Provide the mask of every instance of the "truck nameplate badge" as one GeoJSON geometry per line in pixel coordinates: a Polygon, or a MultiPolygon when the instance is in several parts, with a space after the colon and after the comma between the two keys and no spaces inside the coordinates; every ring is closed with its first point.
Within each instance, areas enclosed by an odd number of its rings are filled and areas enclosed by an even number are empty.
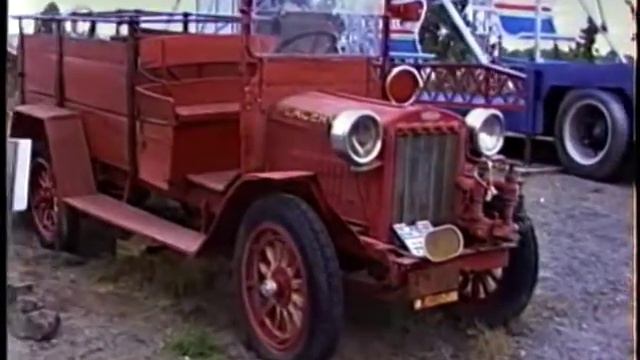
{"type": "Polygon", "coordinates": [[[426,235],[435,228],[430,222],[425,220],[426,221],[419,221],[412,225],[410,225],[403,223],[394,224],[393,228],[395,232],[412,254],[419,257],[425,257],[425,241],[426,235]]]}

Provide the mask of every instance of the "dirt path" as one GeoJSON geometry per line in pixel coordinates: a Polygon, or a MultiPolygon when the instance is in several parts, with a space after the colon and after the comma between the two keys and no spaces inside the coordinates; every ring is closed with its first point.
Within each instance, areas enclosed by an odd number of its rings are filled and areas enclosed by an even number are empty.
{"type": "MultiPolygon", "coordinates": [[[[539,286],[531,305],[520,321],[509,328],[492,332],[455,322],[437,311],[411,316],[392,306],[371,303],[364,299],[350,299],[345,332],[336,359],[626,359],[632,356],[631,318],[632,270],[632,191],[630,185],[607,185],[590,182],[563,175],[543,175],[529,178],[525,190],[528,196],[528,208],[537,228],[541,253],[541,270],[539,286]]],[[[87,262],[35,248],[31,233],[17,227],[10,251],[8,279],[14,282],[31,282],[47,306],[60,312],[62,321],[61,331],[53,341],[41,343],[20,341],[9,337],[9,359],[140,359],[181,358],[166,349],[186,329],[201,329],[211,336],[215,359],[251,359],[252,355],[245,351],[233,335],[228,279],[224,264],[206,264],[209,270],[214,266],[223,269],[204,281],[208,290],[189,295],[183,285],[181,302],[169,295],[168,288],[176,292],[175,283],[162,289],[140,286],[148,276],[163,277],[163,273],[150,275],[141,267],[132,266],[114,276],[114,265],[107,260],[92,260],[87,262]]],[[[170,265],[171,274],[187,274],[189,269],[170,265]]]]}

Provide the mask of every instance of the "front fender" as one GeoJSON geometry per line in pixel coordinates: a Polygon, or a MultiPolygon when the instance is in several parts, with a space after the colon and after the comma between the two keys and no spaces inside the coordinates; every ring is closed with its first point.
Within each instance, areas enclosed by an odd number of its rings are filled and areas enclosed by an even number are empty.
{"type": "Polygon", "coordinates": [[[245,213],[249,206],[258,199],[276,192],[291,194],[304,200],[315,210],[324,223],[338,252],[346,252],[352,254],[365,254],[365,248],[355,233],[326,200],[315,174],[311,172],[301,171],[280,171],[274,172],[249,173],[244,175],[234,183],[223,200],[216,217],[209,229],[207,239],[199,253],[215,250],[223,252],[230,255],[233,250],[238,229],[245,213]]]}

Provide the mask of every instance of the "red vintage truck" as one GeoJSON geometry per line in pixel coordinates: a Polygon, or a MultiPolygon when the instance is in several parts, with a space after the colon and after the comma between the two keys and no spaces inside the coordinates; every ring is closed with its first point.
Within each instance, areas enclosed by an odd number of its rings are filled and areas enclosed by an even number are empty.
{"type": "Polygon", "coordinates": [[[146,237],[190,258],[219,254],[233,260],[239,331],[259,357],[270,359],[320,359],[330,357],[336,348],[343,318],[343,285],[353,286],[383,298],[404,299],[415,311],[446,304],[461,313],[497,326],[519,315],[529,303],[538,277],[538,253],[534,228],[524,210],[521,178],[510,164],[496,156],[503,142],[504,123],[500,111],[480,107],[465,117],[428,105],[400,105],[392,99],[411,97],[422,81],[407,67],[390,71],[387,44],[390,13],[401,17],[403,8],[393,7],[380,0],[369,7],[295,8],[276,12],[245,0],[238,16],[121,11],[57,16],[20,16],[19,103],[13,113],[12,136],[34,140],[29,199],[34,228],[43,246],[72,251],[80,240],[81,217],[94,217],[108,224],[146,237]],[[379,44],[375,52],[346,53],[338,46],[349,19],[373,22],[379,44]],[[190,215],[190,228],[145,211],[143,204],[149,194],[179,202],[190,215]],[[197,32],[203,22],[223,31],[197,32]]]}

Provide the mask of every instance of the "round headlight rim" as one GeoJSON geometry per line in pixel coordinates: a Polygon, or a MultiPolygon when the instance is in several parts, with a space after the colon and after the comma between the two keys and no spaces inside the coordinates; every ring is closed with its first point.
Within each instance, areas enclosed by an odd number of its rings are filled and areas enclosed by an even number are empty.
{"type": "Polygon", "coordinates": [[[475,150],[485,156],[490,157],[497,155],[504,147],[506,131],[504,116],[502,112],[493,108],[476,108],[469,112],[465,118],[465,123],[472,133],[472,144],[475,150]],[[487,151],[481,147],[481,143],[480,138],[482,126],[487,120],[494,117],[497,118],[500,125],[500,135],[498,143],[496,147],[490,151],[487,151]]]}
{"type": "Polygon", "coordinates": [[[340,112],[334,119],[331,124],[330,131],[330,137],[332,148],[337,154],[351,165],[358,168],[367,166],[373,163],[379,156],[382,150],[383,137],[383,128],[381,119],[376,113],[370,110],[358,110],[354,109],[340,112]],[[350,141],[351,130],[358,120],[363,116],[367,116],[375,120],[378,136],[375,140],[375,144],[372,151],[365,157],[360,157],[352,152],[350,141]]]}
{"type": "Polygon", "coordinates": [[[421,91],[424,87],[424,81],[421,76],[417,69],[405,64],[401,64],[403,65],[396,66],[391,70],[385,81],[385,91],[389,101],[395,105],[404,106],[410,105],[415,102],[420,95],[421,91]],[[417,80],[418,85],[410,99],[404,102],[399,102],[394,99],[391,95],[391,82],[396,75],[400,72],[405,70],[411,72],[417,80]]]}

